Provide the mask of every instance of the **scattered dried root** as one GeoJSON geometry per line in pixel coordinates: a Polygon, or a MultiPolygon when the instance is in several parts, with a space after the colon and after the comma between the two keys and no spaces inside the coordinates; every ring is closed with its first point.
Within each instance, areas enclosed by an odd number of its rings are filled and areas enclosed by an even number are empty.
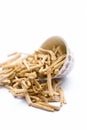
{"type": "Polygon", "coordinates": [[[62,106],[62,105],[66,103],[65,97],[64,96],[63,89],[58,86],[63,82],[60,80],[57,81],[55,80],[52,81],[52,78],[58,73],[65,61],[66,55],[67,54],[62,54],[60,47],[58,46],[59,47],[54,47],[53,50],[48,50],[40,48],[40,49],[33,54],[32,55],[28,55],[22,56],[22,54],[20,53],[15,52],[15,53],[8,55],[12,57],[14,57],[9,60],[5,62],[0,64],[0,66],[2,69],[0,72],[0,85],[2,85],[9,89],[10,92],[16,97],[24,97],[28,104],[29,105],[38,108],[53,112],[53,111],[57,110],[58,112],[62,106]],[[60,106],[55,106],[48,103],[51,102],[60,102],[60,106]],[[46,79],[45,82],[43,82],[39,79],[46,79]]]}

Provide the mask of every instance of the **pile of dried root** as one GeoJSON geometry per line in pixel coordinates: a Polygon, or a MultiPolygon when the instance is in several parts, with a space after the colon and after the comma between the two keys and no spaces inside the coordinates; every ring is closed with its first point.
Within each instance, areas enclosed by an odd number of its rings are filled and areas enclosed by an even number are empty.
{"type": "Polygon", "coordinates": [[[41,48],[37,51],[33,52],[35,53],[31,55],[27,55],[27,54],[23,56],[21,53],[14,53],[10,55],[12,57],[7,61],[5,62],[0,64],[0,66],[2,69],[0,72],[0,84],[9,89],[10,92],[16,97],[24,97],[29,105],[34,107],[39,108],[50,111],[59,110],[63,104],[64,103],[66,103],[66,101],[64,97],[63,89],[60,87],[58,86],[60,85],[62,81],[60,80],[51,80],[59,71],[65,62],[66,54],[62,54],[61,48],[59,46],[55,47],[54,45],[53,50],[46,50],[41,48]],[[59,106],[55,106],[51,104],[48,103],[51,102],[60,102],[60,104],[59,106]],[[44,81],[44,83],[42,79],[46,79],[44,81]]]}

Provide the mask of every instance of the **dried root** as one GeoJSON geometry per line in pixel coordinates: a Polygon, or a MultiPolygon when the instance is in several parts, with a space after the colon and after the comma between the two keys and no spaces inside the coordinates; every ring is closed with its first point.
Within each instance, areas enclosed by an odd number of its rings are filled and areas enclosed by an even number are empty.
{"type": "Polygon", "coordinates": [[[2,69],[0,72],[0,85],[2,85],[9,89],[9,91],[14,95],[12,96],[20,97],[24,97],[28,105],[38,108],[53,112],[53,111],[58,110],[56,111],[60,110],[61,106],[66,103],[65,97],[64,96],[63,89],[57,87],[63,82],[60,80],[56,81],[52,81],[52,78],[58,73],[65,61],[66,55],[67,54],[62,54],[62,52],[59,46],[57,47],[53,47],[53,50],[46,50],[41,48],[33,54],[31,55],[27,55],[27,54],[23,57],[21,53],[18,53],[16,52],[8,56],[14,57],[9,60],[5,62],[0,64],[0,66],[2,69]],[[51,102],[60,102],[60,106],[55,106],[48,103],[51,102]],[[47,80],[45,82],[41,82],[40,79],[42,78],[47,80]]]}

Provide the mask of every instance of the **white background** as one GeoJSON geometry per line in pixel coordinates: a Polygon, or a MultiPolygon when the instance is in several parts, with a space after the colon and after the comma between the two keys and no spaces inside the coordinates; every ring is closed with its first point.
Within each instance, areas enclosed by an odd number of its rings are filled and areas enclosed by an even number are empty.
{"type": "Polygon", "coordinates": [[[56,130],[57,129],[62,130],[67,129],[65,130],[82,129],[87,130],[87,73],[87,5],[86,0],[5,0],[0,0],[0,59],[4,59],[2,58],[9,53],[16,51],[27,53],[31,53],[35,50],[38,49],[41,44],[46,39],[51,36],[57,35],[63,37],[72,51],[74,58],[74,67],[71,73],[67,77],[63,85],[64,90],[67,101],[67,105],[64,105],[59,112],[53,112],[53,113],[33,108],[28,106],[26,102],[20,99],[16,99],[9,93],[7,89],[0,88],[0,130],[19,130],[19,129],[23,130],[36,129],[41,130],[48,129],[52,129],[56,130]]]}

